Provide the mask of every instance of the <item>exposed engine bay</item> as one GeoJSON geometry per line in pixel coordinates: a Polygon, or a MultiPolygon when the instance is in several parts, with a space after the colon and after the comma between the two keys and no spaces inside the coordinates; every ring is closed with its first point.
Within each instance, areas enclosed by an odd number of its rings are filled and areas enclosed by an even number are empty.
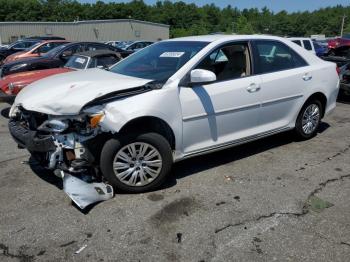
{"type": "Polygon", "coordinates": [[[98,135],[102,132],[98,124],[103,117],[103,113],[93,114],[89,115],[84,113],[78,116],[66,116],[54,117],[32,111],[28,111],[23,108],[19,107],[9,122],[9,127],[11,134],[21,148],[26,148],[39,163],[45,168],[58,171],[63,180],[63,184],[64,190],[78,206],[82,209],[91,204],[100,201],[106,200],[113,197],[113,188],[109,185],[105,184],[103,179],[99,172],[96,157],[87,146],[87,142],[98,135]]]}
{"type": "Polygon", "coordinates": [[[64,190],[79,207],[83,208],[94,199],[99,202],[113,196],[113,188],[106,184],[100,170],[99,163],[100,153],[105,140],[115,133],[109,126],[111,119],[115,121],[116,112],[109,112],[104,109],[104,104],[128,97],[133,96],[161,88],[164,83],[155,81],[146,80],[142,80],[143,85],[99,95],[93,99],[81,106],[78,113],[64,114],[60,113],[56,103],[46,105],[50,113],[42,113],[35,111],[25,109],[21,103],[14,104],[10,111],[9,131],[20,148],[26,148],[39,163],[46,169],[59,171],[60,176],[63,180],[64,190]],[[91,197],[86,196],[90,191],[91,197]],[[88,201],[83,201],[80,199],[88,199],[88,201]],[[53,115],[56,111],[58,115],[53,115]]]}

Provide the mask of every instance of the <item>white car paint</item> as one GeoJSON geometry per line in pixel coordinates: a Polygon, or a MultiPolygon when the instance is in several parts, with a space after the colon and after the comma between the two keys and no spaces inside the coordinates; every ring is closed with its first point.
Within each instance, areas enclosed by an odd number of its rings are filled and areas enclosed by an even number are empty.
{"type": "Polygon", "coordinates": [[[109,132],[116,133],[131,120],[145,116],[157,117],[167,123],[173,132],[175,137],[174,162],[185,158],[241,143],[294,128],[297,116],[305,101],[313,94],[320,92],[326,96],[327,102],[325,113],[329,113],[336,107],[336,99],[339,88],[339,80],[336,71],[335,64],[321,60],[306,50],[286,39],[277,37],[257,35],[252,36],[226,35],[209,35],[167,40],[165,41],[203,41],[209,43],[166,81],[162,88],[117,100],[87,109],[82,108],[90,101],[106,94],[144,85],[152,80],[126,76],[96,69],[57,75],[36,82],[25,88],[17,97],[11,109],[10,116],[13,115],[19,105],[23,106],[25,109],[48,114],[52,117],[76,116],[84,112],[90,113],[103,111],[105,115],[100,124],[102,132],[109,132]],[[221,82],[216,82],[193,87],[183,86],[181,81],[194,67],[204,57],[217,47],[225,43],[246,40],[273,40],[281,42],[299,54],[307,62],[308,66],[265,74],[259,74],[221,82]]]}
{"type": "Polygon", "coordinates": [[[292,38],[287,38],[290,40],[298,45],[299,45],[300,42],[300,46],[312,53],[316,55],[315,47],[314,46],[313,42],[311,38],[301,37],[290,37],[292,38]],[[307,42],[311,48],[311,50],[308,50],[306,46],[307,42]],[[297,42],[299,43],[296,43],[297,42]]]}
{"type": "Polygon", "coordinates": [[[111,73],[105,70],[95,68],[93,69],[83,70],[71,72],[42,79],[28,86],[20,92],[16,98],[16,103],[21,103],[25,109],[40,112],[51,115],[71,115],[78,114],[82,107],[82,106],[96,98],[112,92],[134,87],[141,86],[151,81],[151,80],[137,78],[111,73]]]}

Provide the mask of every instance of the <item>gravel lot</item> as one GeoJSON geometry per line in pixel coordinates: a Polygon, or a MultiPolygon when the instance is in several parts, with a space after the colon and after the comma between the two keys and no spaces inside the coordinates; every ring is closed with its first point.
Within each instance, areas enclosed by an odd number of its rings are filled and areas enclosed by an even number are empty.
{"type": "MultiPolygon", "coordinates": [[[[296,142],[290,133],[281,134],[259,141],[205,156],[187,160],[176,165],[169,183],[159,191],[140,195],[117,194],[113,199],[99,204],[84,213],[79,211],[61,189],[61,181],[36,167],[24,163],[30,158],[26,151],[17,149],[7,130],[7,119],[0,115],[0,215],[0,261],[198,261],[349,261],[350,249],[350,104],[340,102],[335,112],[323,121],[319,135],[307,142],[296,142]],[[74,253],[84,247],[78,255],[74,253]]],[[[0,103],[0,111],[5,113],[8,105],[0,103]]]]}

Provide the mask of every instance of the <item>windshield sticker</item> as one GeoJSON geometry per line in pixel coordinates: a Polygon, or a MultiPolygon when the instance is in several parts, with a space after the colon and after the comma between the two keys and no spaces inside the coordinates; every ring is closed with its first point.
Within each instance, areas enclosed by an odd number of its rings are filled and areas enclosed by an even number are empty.
{"type": "Polygon", "coordinates": [[[161,54],[160,57],[173,58],[180,58],[183,54],[184,56],[185,52],[165,52],[161,54]]]}
{"type": "Polygon", "coordinates": [[[75,62],[82,64],[83,64],[85,63],[85,59],[79,57],[77,58],[76,58],[75,62]]]}

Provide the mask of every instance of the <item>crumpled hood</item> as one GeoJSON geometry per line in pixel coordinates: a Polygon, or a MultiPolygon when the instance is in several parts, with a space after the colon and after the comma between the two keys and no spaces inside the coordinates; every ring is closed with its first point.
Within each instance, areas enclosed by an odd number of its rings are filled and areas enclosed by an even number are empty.
{"type": "Polygon", "coordinates": [[[121,91],[145,85],[152,80],[138,78],[117,74],[99,69],[84,70],[56,75],[40,80],[29,85],[20,92],[17,96],[14,105],[21,105],[27,110],[39,112],[52,115],[75,115],[79,113],[83,106],[95,99],[113,92],[121,91]]]}

